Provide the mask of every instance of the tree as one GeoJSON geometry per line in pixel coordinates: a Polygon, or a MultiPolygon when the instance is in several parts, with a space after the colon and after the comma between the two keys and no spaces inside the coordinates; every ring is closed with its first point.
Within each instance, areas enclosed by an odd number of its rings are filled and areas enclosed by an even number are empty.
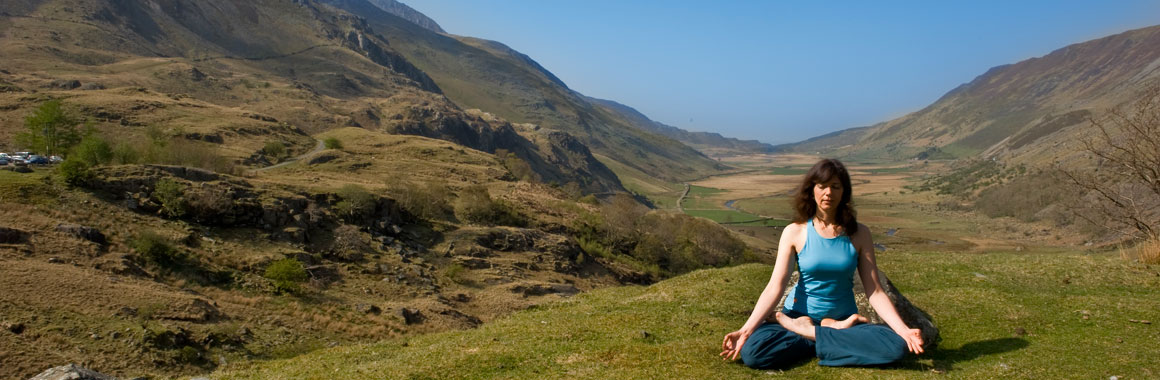
{"type": "Polygon", "coordinates": [[[1088,119],[1096,129],[1092,138],[1080,139],[1085,151],[1096,160],[1095,168],[1079,169],[1071,168],[1061,169],[1062,176],[1084,191],[1084,197],[1090,202],[1081,202],[1080,208],[1091,210],[1092,214],[1102,216],[1101,220],[1081,213],[1077,214],[1096,225],[1106,225],[1110,227],[1127,227],[1142,235],[1155,239],[1160,238],[1160,85],[1153,85],[1134,101],[1122,107],[1111,109],[1102,117],[1088,119]]]}
{"type": "Polygon", "coordinates": [[[18,134],[16,140],[18,144],[31,149],[43,149],[44,154],[53,155],[67,150],[80,141],[81,137],[76,127],[77,121],[61,109],[61,100],[49,100],[44,103],[31,115],[25,118],[25,126],[27,130],[18,134]]]}

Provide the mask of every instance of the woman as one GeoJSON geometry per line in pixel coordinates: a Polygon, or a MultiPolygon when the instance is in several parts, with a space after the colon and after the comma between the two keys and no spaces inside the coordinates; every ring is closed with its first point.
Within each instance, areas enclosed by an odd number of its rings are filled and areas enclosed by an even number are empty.
{"type": "Polygon", "coordinates": [[[794,223],[786,227],[780,239],[776,261],[771,278],[758,300],[750,317],[741,329],[724,336],[722,356],[729,361],[741,357],[746,365],[758,369],[781,368],[816,355],[821,365],[838,366],[887,364],[902,358],[908,350],[917,354],[923,351],[920,330],[910,328],[904,323],[887,295],[880,287],[870,231],[866,226],[858,223],[851,202],[851,181],[845,166],[837,160],[825,159],[814,165],[805,176],[796,194],[794,223]],[[853,292],[853,273],[856,267],[870,304],[887,325],[865,324],[867,320],[858,314],[853,292]],[[794,264],[799,267],[799,280],[786,299],[784,308],[775,314],[776,324],[764,322],[782,295],[794,264]]]}

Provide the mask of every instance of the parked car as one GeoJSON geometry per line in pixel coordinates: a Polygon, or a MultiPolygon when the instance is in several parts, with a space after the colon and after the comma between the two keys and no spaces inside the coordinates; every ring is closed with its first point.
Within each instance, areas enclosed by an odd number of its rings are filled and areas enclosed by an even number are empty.
{"type": "Polygon", "coordinates": [[[13,153],[13,156],[18,157],[23,159],[27,159],[28,157],[32,155],[32,153],[30,152],[17,152],[13,153]]]}
{"type": "Polygon", "coordinates": [[[27,164],[42,165],[47,165],[50,163],[48,158],[43,156],[37,155],[30,155],[27,160],[27,164]]]}
{"type": "Polygon", "coordinates": [[[0,166],[6,166],[9,164],[9,160],[7,156],[3,156],[5,157],[0,157],[0,166]]]}
{"type": "Polygon", "coordinates": [[[64,159],[63,158],[59,156],[54,155],[50,157],[49,158],[49,162],[52,164],[57,164],[62,163],[64,159]]]}

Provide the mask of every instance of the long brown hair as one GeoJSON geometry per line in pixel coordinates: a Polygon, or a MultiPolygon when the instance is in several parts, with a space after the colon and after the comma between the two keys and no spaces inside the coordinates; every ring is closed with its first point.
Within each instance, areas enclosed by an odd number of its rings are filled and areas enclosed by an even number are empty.
{"type": "Polygon", "coordinates": [[[837,207],[836,221],[843,229],[846,235],[851,236],[858,231],[858,224],[852,201],[852,189],[850,176],[844,165],[836,159],[823,159],[817,163],[805,174],[793,200],[793,207],[795,211],[794,223],[805,223],[816,215],[817,205],[813,193],[813,189],[816,184],[828,182],[837,176],[843,189],[842,195],[837,207]]]}

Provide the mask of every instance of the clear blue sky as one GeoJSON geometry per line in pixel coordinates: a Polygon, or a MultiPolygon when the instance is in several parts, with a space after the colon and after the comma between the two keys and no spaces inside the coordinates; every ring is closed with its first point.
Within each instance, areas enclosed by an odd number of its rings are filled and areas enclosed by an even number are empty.
{"type": "Polygon", "coordinates": [[[842,129],[873,124],[921,109],[948,91],[993,67],[1047,54],[1067,45],[1160,23],[1160,0],[1050,1],[762,1],[496,0],[404,0],[408,5],[436,20],[448,33],[497,40],[532,57],[574,89],[588,96],[614,100],[635,108],[655,120],[689,130],[717,132],[728,136],[774,143],[791,142],[842,129]]]}

